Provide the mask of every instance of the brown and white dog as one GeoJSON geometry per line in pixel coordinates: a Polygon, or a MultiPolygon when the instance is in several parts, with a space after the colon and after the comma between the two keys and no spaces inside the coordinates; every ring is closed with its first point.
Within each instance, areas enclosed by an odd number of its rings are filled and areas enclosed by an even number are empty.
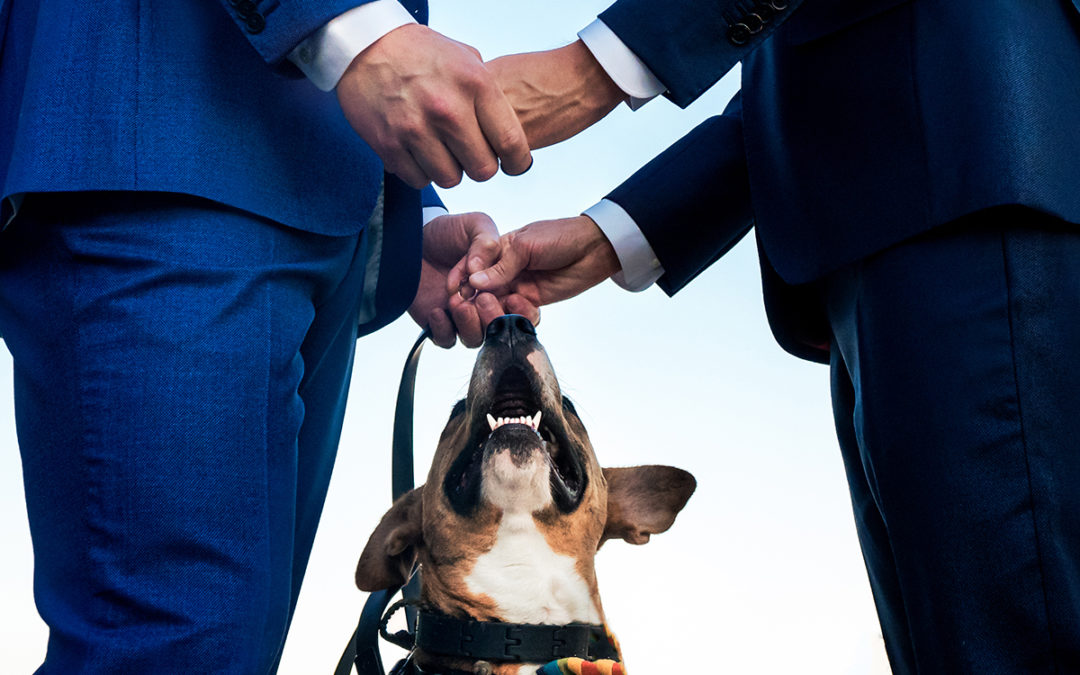
{"type": "MultiPolygon", "coordinates": [[[[664,466],[601,469],[580,418],[561,392],[549,360],[530,323],[522,317],[510,315],[492,321],[476,362],[466,399],[456,405],[442,434],[426,484],[401,497],[384,516],[363,551],[355,575],[359,588],[368,592],[401,584],[418,560],[422,573],[421,605],[443,615],[482,622],[556,625],[579,624],[606,625],[594,568],[595,553],[607,539],[620,538],[634,544],[645,544],[651,535],[668,529],[695,489],[695,479],[686,471],[664,466]]],[[[416,650],[414,660],[424,672],[457,671],[503,675],[533,674],[542,663],[494,662],[416,650]]]]}

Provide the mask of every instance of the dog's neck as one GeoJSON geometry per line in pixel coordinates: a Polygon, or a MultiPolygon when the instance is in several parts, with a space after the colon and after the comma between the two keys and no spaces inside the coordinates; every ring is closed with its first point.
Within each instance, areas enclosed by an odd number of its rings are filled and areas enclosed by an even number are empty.
{"type": "MultiPolygon", "coordinates": [[[[593,557],[558,539],[559,531],[545,524],[545,514],[503,512],[490,532],[471,553],[456,559],[434,559],[428,554],[423,561],[423,601],[445,613],[485,620],[534,624],[603,623],[603,613],[597,586],[593,557]]],[[[460,538],[463,533],[446,533],[438,538],[460,538]]]]}
{"type": "MultiPolygon", "coordinates": [[[[445,614],[477,620],[519,624],[604,624],[604,618],[597,585],[594,564],[596,541],[584,544],[577,529],[549,503],[534,512],[532,508],[539,505],[528,500],[528,489],[518,489],[511,499],[496,499],[497,506],[488,500],[472,523],[477,528],[468,532],[440,530],[424,532],[428,545],[421,557],[423,587],[421,593],[423,603],[445,614]],[[453,555],[435,557],[429,552],[453,550],[453,555]]],[[[495,666],[493,672],[500,675],[534,672],[540,664],[503,664],[495,666]]],[[[470,671],[473,664],[454,659],[453,667],[470,671]]]]}

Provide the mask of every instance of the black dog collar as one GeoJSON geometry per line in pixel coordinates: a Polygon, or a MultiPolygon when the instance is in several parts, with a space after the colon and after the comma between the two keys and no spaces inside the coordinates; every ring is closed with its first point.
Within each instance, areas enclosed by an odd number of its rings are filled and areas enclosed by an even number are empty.
{"type": "Polygon", "coordinates": [[[460,619],[428,610],[421,610],[417,617],[415,647],[429,653],[441,655],[497,662],[522,662],[545,663],[562,658],[577,657],[589,660],[609,659],[619,660],[618,652],[609,640],[603,626],[586,624],[551,625],[535,624],[516,624],[460,619]]]}

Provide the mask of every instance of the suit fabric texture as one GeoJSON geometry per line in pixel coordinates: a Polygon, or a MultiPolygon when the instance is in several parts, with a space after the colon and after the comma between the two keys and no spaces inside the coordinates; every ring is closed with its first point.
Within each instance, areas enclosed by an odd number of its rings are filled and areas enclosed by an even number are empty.
{"type": "MultiPolygon", "coordinates": [[[[380,161],[347,124],[334,96],[317,90],[284,58],[307,34],[363,0],[84,3],[71,0],[3,0],[0,7],[0,216],[9,225],[0,235],[0,331],[14,358],[18,428],[35,556],[35,600],[51,632],[43,673],[198,672],[268,673],[276,669],[321,510],[340,432],[356,338],[400,316],[415,294],[420,267],[420,206],[439,204],[431,189],[422,194],[385,175],[380,161]]],[[[418,20],[426,21],[426,3],[404,2],[418,20]]]]}
{"type": "Polygon", "coordinates": [[[897,673],[992,673],[1080,672],[1080,631],[1076,629],[1080,558],[1076,501],[1059,488],[1076,480],[1073,386],[1053,371],[1072,372],[1077,331],[1075,304],[1080,265],[1075,255],[1080,209],[1080,6],[1074,1],[815,0],[700,3],[620,0],[600,16],[663,82],[672,101],[685,106],[735,64],[742,63],[742,89],[723,113],[706,121],[608,195],[637,221],[666,271],[659,284],[669,295],[678,291],[756,226],[768,316],[778,343],[798,357],[832,363],[836,425],[846,463],[858,529],[891,663],[897,673]]]}

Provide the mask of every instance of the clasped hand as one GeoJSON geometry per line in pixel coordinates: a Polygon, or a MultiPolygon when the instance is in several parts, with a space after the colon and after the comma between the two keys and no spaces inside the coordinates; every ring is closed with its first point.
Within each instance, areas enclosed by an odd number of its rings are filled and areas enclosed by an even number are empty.
{"type": "Polygon", "coordinates": [[[504,172],[513,176],[528,170],[532,161],[526,136],[512,106],[476,50],[417,23],[394,29],[357,55],[335,88],[347,121],[381,158],[386,169],[417,189],[433,182],[444,189],[459,184],[463,172],[477,182],[491,178],[501,166],[504,172]]]}
{"type": "Polygon", "coordinates": [[[425,227],[420,288],[409,313],[417,323],[430,329],[435,343],[443,347],[453,347],[456,334],[469,348],[482,344],[486,324],[504,313],[521,314],[535,324],[539,322],[539,307],[570,298],[602,282],[621,269],[614,250],[596,224],[586,216],[536,222],[500,237],[492,220],[482,212],[437,217],[425,227]]]}

